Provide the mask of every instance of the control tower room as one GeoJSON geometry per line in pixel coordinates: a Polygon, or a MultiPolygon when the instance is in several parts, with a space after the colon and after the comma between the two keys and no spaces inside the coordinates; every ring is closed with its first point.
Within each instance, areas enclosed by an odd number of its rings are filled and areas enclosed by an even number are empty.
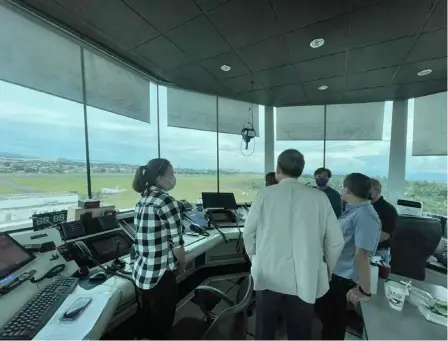
{"type": "Polygon", "coordinates": [[[448,319],[447,260],[448,171],[447,144],[447,0],[0,0],[0,340],[235,340],[250,339],[447,340],[448,319]]]}

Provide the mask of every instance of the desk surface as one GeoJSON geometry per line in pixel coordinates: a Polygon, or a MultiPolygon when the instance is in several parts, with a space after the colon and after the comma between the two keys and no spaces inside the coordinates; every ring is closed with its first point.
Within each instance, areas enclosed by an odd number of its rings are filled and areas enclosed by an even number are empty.
{"type": "MultiPolygon", "coordinates": [[[[443,326],[427,321],[417,308],[406,301],[402,312],[394,310],[390,307],[384,292],[384,280],[380,280],[378,284],[378,290],[377,295],[372,296],[367,302],[362,302],[361,306],[365,329],[368,339],[375,340],[447,340],[447,328],[443,326]]],[[[425,282],[412,281],[412,285],[433,294],[439,287],[425,282]]]]}
{"type": "MultiPolygon", "coordinates": [[[[135,294],[133,285],[130,281],[116,276],[113,276],[103,283],[90,290],[86,290],[79,286],[74,290],[73,294],[87,294],[95,292],[110,292],[112,296],[110,301],[91,331],[86,331],[88,339],[99,339],[108,326],[109,322],[114,318],[118,308],[131,304],[135,307],[135,294]]],[[[4,323],[39,290],[39,286],[30,282],[26,282],[17,289],[0,299],[1,304],[10,307],[11,309],[0,311],[0,327],[4,323]]],[[[212,230],[209,237],[201,237],[185,236],[185,248],[187,261],[191,261],[201,254],[207,252],[219,244],[223,242],[223,237],[218,231],[212,230]]],[[[62,257],[55,261],[50,261],[51,252],[46,254],[39,254],[34,262],[22,269],[24,272],[33,269],[37,269],[40,276],[46,273],[49,269],[57,264],[65,262],[62,257]]],[[[228,240],[237,239],[241,238],[242,229],[234,228],[223,228],[221,230],[228,240]]],[[[74,265],[74,262],[66,263],[66,268],[65,275],[71,275],[76,269],[69,265],[74,265]]],[[[47,280],[39,285],[43,286],[52,280],[47,280]]],[[[135,311],[131,306],[128,311],[135,311]]],[[[128,314],[124,310],[122,314],[128,314]]],[[[125,259],[129,261],[126,255],[125,259]]]]}

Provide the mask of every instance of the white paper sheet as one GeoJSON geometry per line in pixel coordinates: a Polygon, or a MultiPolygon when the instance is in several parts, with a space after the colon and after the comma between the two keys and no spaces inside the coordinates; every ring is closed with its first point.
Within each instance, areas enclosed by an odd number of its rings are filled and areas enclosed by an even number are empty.
{"type": "Polygon", "coordinates": [[[93,293],[72,294],[66,299],[47,324],[40,331],[34,338],[33,340],[82,340],[86,338],[97,322],[111,297],[111,293],[91,292],[93,293]],[[72,321],[61,321],[60,319],[68,308],[80,297],[88,297],[93,298],[91,302],[76,320],[72,321]]]}

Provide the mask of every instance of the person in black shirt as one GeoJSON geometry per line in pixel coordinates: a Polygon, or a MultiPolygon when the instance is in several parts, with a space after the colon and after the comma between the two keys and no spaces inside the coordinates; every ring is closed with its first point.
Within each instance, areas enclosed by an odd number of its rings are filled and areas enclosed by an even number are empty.
{"type": "Polygon", "coordinates": [[[332,207],[338,219],[341,215],[342,211],[341,202],[341,195],[337,191],[327,185],[332,175],[331,171],[326,168],[322,167],[317,169],[314,173],[315,181],[318,189],[322,190],[326,194],[330,201],[332,207]]]}
{"type": "Polygon", "coordinates": [[[384,198],[381,194],[382,187],[380,182],[375,179],[371,179],[372,184],[371,193],[371,202],[379,217],[381,221],[382,226],[382,230],[380,238],[380,242],[378,245],[377,252],[383,259],[386,263],[390,263],[390,239],[395,228],[398,218],[398,214],[394,206],[384,199],[384,198]]]}
{"type": "Polygon", "coordinates": [[[273,185],[278,184],[278,182],[275,177],[275,172],[270,172],[266,174],[265,179],[265,186],[267,187],[273,185]]]}

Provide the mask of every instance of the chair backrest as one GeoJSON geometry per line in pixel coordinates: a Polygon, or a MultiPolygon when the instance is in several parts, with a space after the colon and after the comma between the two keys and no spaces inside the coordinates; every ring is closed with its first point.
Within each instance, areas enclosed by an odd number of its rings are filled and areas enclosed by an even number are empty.
{"type": "Polygon", "coordinates": [[[239,340],[246,339],[247,333],[247,311],[252,301],[253,283],[252,277],[249,275],[241,284],[237,296],[235,305],[223,311],[211,325],[204,335],[203,339],[208,340],[239,340]]]}
{"type": "Polygon", "coordinates": [[[426,273],[426,263],[429,257],[433,254],[441,240],[442,234],[442,229],[440,220],[428,217],[412,216],[401,215],[398,219],[396,227],[391,240],[391,272],[399,275],[418,280],[424,280],[426,273]]]}
{"type": "MultiPolygon", "coordinates": [[[[247,293],[250,288],[249,287],[251,284],[253,287],[252,279],[250,275],[247,277],[240,283],[239,288],[237,294],[235,298],[235,303],[238,304],[242,302],[243,302],[246,297],[247,293]]],[[[249,299],[251,298],[250,296],[249,299]]]]}

